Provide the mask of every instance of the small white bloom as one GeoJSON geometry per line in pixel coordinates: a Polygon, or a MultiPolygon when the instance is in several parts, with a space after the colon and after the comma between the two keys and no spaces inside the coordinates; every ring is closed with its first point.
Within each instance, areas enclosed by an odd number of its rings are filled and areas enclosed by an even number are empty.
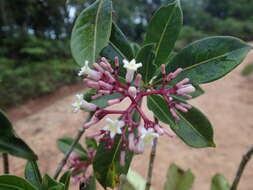
{"type": "Polygon", "coordinates": [[[113,137],[117,134],[121,134],[122,132],[121,128],[123,127],[125,123],[123,122],[125,121],[117,120],[113,120],[109,118],[106,119],[107,125],[102,129],[110,132],[110,137],[113,138],[115,138],[113,137]]]}
{"type": "Polygon", "coordinates": [[[78,76],[83,76],[81,75],[87,74],[90,72],[88,71],[92,69],[89,68],[89,62],[87,61],[86,60],[84,65],[81,69],[78,74],[78,76]]]}
{"type": "Polygon", "coordinates": [[[83,95],[82,94],[78,94],[74,96],[77,98],[77,102],[76,102],[72,104],[73,110],[73,112],[78,112],[81,108],[82,110],[82,108],[87,110],[90,111],[95,111],[97,108],[98,107],[94,104],[90,103],[83,99],[83,95]]]}
{"type": "Polygon", "coordinates": [[[139,132],[141,132],[141,134],[140,138],[143,142],[145,144],[149,144],[153,145],[154,138],[159,137],[159,134],[154,132],[154,129],[153,128],[145,129],[144,127],[140,127],[142,128],[139,128],[139,132]]]}
{"type": "Polygon", "coordinates": [[[130,62],[125,59],[123,60],[124,66],[124,68],[128,69],[126,70],[137,71],[138,68],[142,67],[142,63],[136,63],[136,60],[134,59],[133,58],[130,62]]]}

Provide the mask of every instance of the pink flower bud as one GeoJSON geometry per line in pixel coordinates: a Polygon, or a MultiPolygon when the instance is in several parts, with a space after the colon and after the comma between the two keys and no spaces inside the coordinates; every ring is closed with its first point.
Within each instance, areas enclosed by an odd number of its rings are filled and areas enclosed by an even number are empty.
{"type": "Polygon", "coordinates": [[[101,135],[102,133],[103,132],[99,131],[97,132],[96,132],[86,136],[87,139],[89,139],[97,137],[101,135]]]}
{"type": "Polygon", "coordinates": [[[112,76],[108,71],[104,71],[106,72],[104,73],[106,77],[107,77],[109,82],[111,83],[115,82],[115,80],[112,76]]]}
{"type": "Polygon", "coordinates": [[[189,104],[188,104],[180,102],[179,104],[184,107],[188,109],[191,109],[193,107],[189,104]]]}
{"type": "Polygon", "coordinates": [[[188,110],[184,107],[178,103],[176,103],[175,106],[177,109],[183,112],[187,112],[188,110]]]}
{"type": "Polygon", "coordinates": [[[98,120],[95,116],[93,119],[83,125],[83,128],[87,129],[93,125],[96,125],[94,124],[98,123],[99,119],[98,120]]]}
{"type": "Polygon", "coordinates": [[[101,73],[91,69],[89,69],[88,72],[88,76],[87,77],[96,81],[100,80],[102,76],[102,74],[101,73]]]}
{"type": "Polygon", "coordinates": [[[93,100],[94,100],[102,96],[104,94],[99,94],[101,93],[97,94],[91,97],[92,99],[93,100]]]}
{"type": "Polygon", "coordinates": [[[102,67],[101,68],[99,64],[95,63],[94,62],[93,66],[98,72],[103,73],[104,73],[104,69],[102,67]]]}
{"type": "Polygon", "coordinates": [[[125,165],[125,151],[121,151],[120,156],[120,163],[121,167],[124,167],[125,165]]]}
{"type": "Polygon", "coordinates": [[[117,55],[114,59],[115,67],[119,67],[119,59],[117,55]]]}
{"type": "Polygon", "coordinates": [[[190,79],[188,78],[186,78],[182,80],[175,85],[178,87],[180,87],[184,85],[190,81],[190,79]]]}
{"type": "Polygon", "coordinates": [[[107,59],[104,57],[101,58],[102,62],[100,62],[100,65],[106,69],[110,72],[112,73],[114,71],[107,59]]]}
{"type": "Polygon", "coordinates": [[[161,67],[161,72],[164,76],[166,73],[166,68],[165,64],[162,64],[161,67]]]}
{"type": "Polygon", "coordinates": [[[108,100],[107,103],[109,106],[119,103],[121,100],[122,99],[117,98],[116,99],[108,100]]]}
{"type": "Polygon", "coordinates": [[[86,102],[88,101],[83,100],[81,106],[81,107],[90,111],[94,111],[98,108],[97,105],[96,105],[92,103],[86,102]]]}
{"type": "Polygon", "coordinates": [[[195,87],[194,87],[190,84],[188,85],[184,85],[177,90],[177,93],[180,94],[191,93],[195,91],[195,87]]]}
{"type": "Polygon", "coordinates": [[[129,86],[128,92],[131,97],[135,98],[136,97],[137,91],[136,87],[132,86],[130,88],[129,86]]]}
{"type": "Polygon", "coordinates": [[[141,74],[137,74],[135,78],[135,86],[138,87],[139,87],[141,83],[142,75],[141,74]]]}
{"type": "Polygon", "coordinates": [[[135,147],[134,151],[136,154],[140,154],[144,152],[145,145],[144,145],[143,141],[139,139],[135,147]]]}
{"type": "Polygon", "coordinates": [[[107,90],[99,90],[99,93],[102,94],[111,94],[111,91],[107,90]]]}
{"type": "Polygon", "coordinates": [[[85,80],[88,87],[91,88],[99,90],[100,88],[100,87],[99,83],[88,79],[85,80]]]}
{"type": "Polygon", "coordinates": [[[128,137],[128,142],[129,150],[133,151],[135,147],[134,136],[133,132],[132,134],[131,132],[128,137]]]}
{"type": "Polygon", "coordinates": [[[100,81],[98,82],[100,86],[107,90],[112,90],[113,88],[113,86],[108,83],[107,83],[103,81],[100,81]]]}
{"type": "Polygon", "coordinates": [[[175,137],[177,135],[170,129],[164,129],[164,133],[168,136],[171,137],[175,137]]]}
{"type": "Polygon", "coordinates": [[[159,135],[163,135],[164,133],[164,131],[157,123],[154,127],[155,129],[159,135]]]}
{"type": "Polygon", "coordinates": [[[170,111],[172,115],[176,120],[180,120],[180,119],[176,112],[173,108],[170,108],[170,111]]]}
{"type": "Polygon", "coordinates": [[[126,77],[125,78],[127,83],[131,83],[133,79],[134,75],[134,71],[130,70],[127,70],[126,77]]]}

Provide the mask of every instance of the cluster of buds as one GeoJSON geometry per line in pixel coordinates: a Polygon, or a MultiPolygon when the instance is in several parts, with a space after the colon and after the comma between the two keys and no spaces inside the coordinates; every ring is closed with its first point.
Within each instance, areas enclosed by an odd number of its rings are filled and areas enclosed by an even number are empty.
{"type": "Polygon", "coordinates": [[[69,157],[66,163],[64,170],[71,170],[73,178],[72,179],[74,184],[81,183],[86,183],[89,181],[92,174],[92,167],[91,165],[93,160],[95,156],[95,150],[91,148],[89,148],[86,150],[87,154],[87,159],[85,159],[85,161],[81,159],[80,155],[76,152],[72,152],[69,157]]]}
{"type": "Polygon", "coordinates": [[[161,95],[168,104],[168,110],[176,120],[180,119],[176,111],[187,112],[191,107],[190,105],[182,102],[174,101],[171,95],[179,95],[187,98],[191,98],[190,93],[195,91],[195,88],[189,83],[189,79],[187,77],[173,86],[168,87],[169,82],[178,76],[184,69],[179,68],[175,71],[168,74],[166,72],[165,65],[161,65],[161,72],[163,76],[163,83],[157,88],[143,88],[141,85],[142,75],[135,72],[142,66],[142,63],[137,63],[134,59],[131,61],[123,60],[123,67],[126,69],[125,82],[120,81],[119,71],[120,67],[118,56],[114,58],[114,66],[113,68],[106,58],[101,58],[100,62],[92,64],[93,68],[91,69],[87,61],[79,73],[79,76],[85,75],[84,81],[88,87],[96,90],[97,92],[92,98],[92,100],[103,98],[102,96],[116,93],[121,95],[121,98],[112,99],[107,102],[108,106],[119,103],[127,98],[131,101],[130,105],[124,110],[108,110],[97,106],[84,100],[82,96],[78,95],[78,102],[74,104],[74,111],[77,111],[79,108],[95,112],[93,118],[83,126],[86,129],[97,123],[106,116],[118,113],[120,120],[113,120],[109,118],[106,118],[107,125],[95,133],[88,136],[90,138],[101,136],[100,142],[106,142],[106,148],[110,149],[114,144],[114,139],[115,135],[121,135],[121,165],[124,165],[125,155],[126,148],[136,153],[143,153],[146,144],[152,144],[154,139],[161,135],[166,134],[170,136],[174,136],[173,132],[168,129],[164,128],[156,121],[150,120],[140,106],[143,97],[151,95],[161,95]],[[137,112],[143,121],[143,125],[133,120],[133,112],[137,112]]]}

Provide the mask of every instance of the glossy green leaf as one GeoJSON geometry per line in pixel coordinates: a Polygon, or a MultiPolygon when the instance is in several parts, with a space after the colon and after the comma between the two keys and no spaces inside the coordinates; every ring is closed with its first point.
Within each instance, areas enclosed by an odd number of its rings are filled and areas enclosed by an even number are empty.
{"type": "Polygon", "coordinates": [[[27,144],[21,139],[17,136],[13,128],[11,123],[6,115],[0,110],[0,151],[3,152],[7,152],[12,155],[30,160],[37,160],[37,156],[35,154],[27,144]]]}
{"type": "Polygon", "coordinates": [[[188,46],[182,50],[175,56],[167,67],[167,71],[174,71],[178,68],[183,68],[184,70],[177,78],[178,81],[186,77],[190,78],[190,80],[199,84],[211,82],[218,79],[222,77],[231,71],[237,66],[241,63],[247,54],[251,49],[251,47],[239,39],[232,37],[227,37],[211,37],[200,40],[193,43],[188,46]]]}
{"type": "Polygon", "coordinates": [[[112,18],[112,4],[111,0],[97,0],[90,6],[81,12],[76,21],[73,28],[71,36],[71,51],[73,56],[78,64],[82,66],[85,60],[90,61],[92,64],[96,59],[102,49],[108,45],[111,32],[112,18]]]}
{"type": "Polygon", "coordinates": [[[112,149],[108,150],[105,149],[105,143],[100,143],[93,163],[93,167],[95,174],[96,178],[99,182],[104,188],[110,187],[113,188],[117,186],[119,181],[119,177],[121,173],[126,174],[129,168],[131,160],[132,160],[133,154],[132,152],[126,151],[125,167],[120,166],[120,154],[121,136],[117,136],[114,141],[114,145],[112,149]]]}
{"type": "Polygon", "coordinates": [[[185,171],[176,165],[175,164],[171,164],[167,172],[166,181],[164,186],[164,190],[190,190],[194,182],[194,176],[189,168],[187,171],[185,171]]]}
{"type": "Polygon", "coordinates": [[[25,177],[29,182],[40,190],[44,190],[42,188],[42,179],[41,174],[38,167],[36,162],[34,161],[28,161],[25,168],[25,177]]]}
{"type": "Polygon", "coordinates": [[[142,63],[142,67],[138,70],[138,73],[142,74],[142,80],[145,82],[143,83],[148,83],[154,75],[156,69],[156,65],[154,65],[153,60],[154,62],[155,55],[153,49],[154,51],[154,44],[148,44],[144,46],[143,46],[138,53],[136,57],[136,61],[142,63]]]}
{"type": "Polygon", "coordinates": [[[181,120],[176,121],[170,113],[168,105],[162,97],[158,95],[147,96],[149,97],[147,101],[148,107],[154,114],[159,120],[167,124],[169,124],[173,131],[188,145],[196,148],[209,147],[214,147],[215,145],[213,141],[213,131],[211,123],[208,120],[199,110],[193,107],[186,113],[184,113],[177,111],[177,113],[181,120]]]}
{"type": "Polygon", "coordinates": [[[46,190],[64,190],[64,184],[60,183],[59,183],[53,179],[53,178],[46,174],[46,176],[45,174],[42,181],[43,183],[42,182],[43,188],[43,190],[45,189],[46,190]]]}
{"type": "Polygon", "coordinates": [[[211,190],[230,190],[230,186],[226,178],[221,174],[216,174],[212,179],[211,190]]]}
{"type": "MultiPolygon", "coordinates": [[[[71,146],[74,140],[73,138],[69,137],[63,137],[65,138],[61,138],[57,140],[57,146],[60,151],[65,154],[67,153],[71,146]]],[[[76,152],[81,156],[79,157],[83,160],[87,160],[88,156],[87,157],[87,153],[80,143],[79,143],[75,146],[74,151],[75,152],[76,152]]]]}
{"type": "Polygon", "coordinates": [[[145,44],[154,43],[156,44],[155,51],[155,59],[154,63],[156,66],[160,66],[161,64],[165,64],[172,50],[173,49],[183,23],[183,18],[179,0],[175,0],[174,2],[170,3],[167,5],[160,8],[154,15],[149,25],[148,26],[146,36],[144,43],[145,44]]]}
{"type": "Polygon", "coordinates": [[[22,178],[17,176],[11,175],[1,175],[0,178],[0,189],[3,190],[36,190],[36,188],[29,183],[29,182],[22,178]]]}
{"type": "Polygon", "coordinates": [[[61,177],[59,181],[63,184],[64,184],[64,190],[68,190],[69,188],[70,180],[72,172],[69,170],[70,171],[66,171],[61,177]]]}
{"type": "Polygon", "coordinates": [[[95,150],[98,148],[97,141],[96,140],[92,138],[93,139],[87,138],[86,137],[85,142],[87,148],[91,148],[95,150]]]}

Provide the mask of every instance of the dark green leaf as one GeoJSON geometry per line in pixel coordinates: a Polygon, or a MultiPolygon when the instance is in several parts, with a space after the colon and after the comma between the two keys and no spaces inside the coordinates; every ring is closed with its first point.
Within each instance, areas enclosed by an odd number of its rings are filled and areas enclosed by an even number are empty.
{"type": "Polygon", "coordinates": [[[230,186],[228,182],[224,176],[220,174],[216,174],[212,179],[211,190],[230,190],[230,186]]]}
{"type": "Polygon", "coordinates": [[[13,128],[11,123],[5,114],[0,110],[0,151],[3,152],[7,152],[12,155],[30,160],[37,160],[37,156],[35,154],[27,144],[21,139],[17,136],[13,128]]]}
{"type": "Polygon", "coordinates": [[[110,39],[110,41],[109,43],[113,48],[115,50],[123,57],[126,59],[130,60],[134,58],[134,53],[130,43],[127,39],[126,37],[120,29],[115,23],[113,23],[112,28],[110,39]]]}
{"type": "Polygon", "coordinates": [[[160,121],[170,125],[173,130],[184,142],[190,146],[198,148],[205,147],[211,147],[215,146],[213,139],[213,131],[212,126],[206,117],[197,109],[193,107],[186,113],[184,113],[177,111],[177,113],[181,120],[176,121],[171,114],[168,106],[165,100],[161,96],[157,95],[148,96],[148,107],[160,121]]]}
{"type": "Polygon", "coordinates": [[[59,183],[52,178],[48,175],[46,174],[43,178],[43,190],[45,189],[46,190],[64,190],[64,184],[60,183],[59,183]]]}
{"type": "Polygon", "coordinates": [[[95,150],[98,148],[97,141],[95,139],[91,139],[87,138],[86,137],[85,142],[87,148],[91,148],[95,150]]]}
{"type": "MultiPolygon", "coordinates": [[[[65,138],[61,138],[57,140],[57,146],[61,152],[63,152],[65,154],[67,153],[71,146],[74,140],[73,138],[69,137],[63,137],[65,138]]],[[[79,143],[75,146],[74,151],[75,152],[76,152],[81,156],[79,157],[83,160],[87,160],[88,158],[87,153],[80,143],[79,143]]]]}
{"type": "Polygon", "coordinates": [[[172,60],[168,66],[166,71],[174,71],[178,68],[182,68],[185,70],[177,77],[177,81],[178,81],[186,77],[192,79],[190,80],[199,84],[211,82],[218,79],[222,77],[228,73],[241,63],[249,51],[250,51],[251,47],[239,39],[232,37],[223,37],[212,37],[203,39],[195,42],[191,44],[178,53],[172,60]]]}
{"type": "Polygon", "coordinates": [[[119,177],[121,173],[126,174],[129,168],[131,160],[132,160],[133,154],[132,152],[126,151],[125,167],[120,166],[120,154],[121,136],[117,136],[114,141],[114,145],[112,149],[108,150],[105,149],[105,143],[100,143],[94,160],[93,167],[95,174],[96,178],[99,182],[104,188],[108,187],[112,187],[113,188],[117,186],[119,181],[119,177]]]}
{"type": "Polygon", "coordinates": [[[38,167],[36,162],[34,161],[28,161],[26,165],[25,172],[25,177],[29,182],[40,190],[44,190],[42,188],[42,179],[41,174],[38,167]]]}
{"type": "Polygon", "coordinates": [[[82,66],[85,60],[89,61],[94,63],[101,50],[108,45],[109,40],[111,31],[112,19],[112,5],[111,0],[97,0],[90,6],[81,12],[76,21],[73,28],[71,36],[71,48],[72,54],[78,64],[82,66]]]}
{"type": "Polygon", "coordinates": [[[132,49],[134,53],[134,57],[136,57],[137,53],[139,52],[140,48],[139,44],[132,42],[131,45],[132,49]]]}
{"type": "Polygon", "coordinates": [[[183,18],[179,0],[175,0],[174,2],[170,3],[166,6],[161,7],[154,15],[148,27],[146,36],[144,44],[154,43],[156,44],[155,51],[155,59],[154,63],[156,66],[160,66],[161,64],[165,64],[172,50],[173,49],[183,23],[183,18]]]}
{"type": "Polygon", "coordinates": [[[145,82],[143,83],[148,83],[152,78],[154,75],[156,68],[156,67],[153,62],[155,56],[153,51],[154,49],[154,44],[148,44],[144,46],[143,46],[138,53],[136,57],[136,61],[142,63],[142,67],[137,71],[141,74],[142,74],[142,80],[145,82]]]}
{"type": "Polygon", "coordinates": [[[176,165],[175,164],[171,164],[167,172],[167,174],[166,181],[164,186],[164,190],[190,190],[194,182],[194,176],[192,173],[190,169],[189,169],[186,171],[185,171],[176,165]]]}
{"type": "Polygon", "coordinates": [[[93,101],[92,100],[92,95],[93,97],[96,93],[97,95],[97,90],[93,89],[89,89],[85,91],[83,95],[83,99],[89,102],[93,101]]]}
{"type": "Polygon", "coordinates": [[[22,178],[17,176],[11,175],[1,175],[0,178],[0,189],[3,190],[36,190],[36,188],[32,186],[29,182],[22,178]]]}
{"type": "Polygon", "coordinates": [[[63,185],[64,183],[64,190],[68,190],[69,188],[70,180],[72,172],[70,171],[66,171],[62,176],[60,179],[60,181],[63,185]]]}

